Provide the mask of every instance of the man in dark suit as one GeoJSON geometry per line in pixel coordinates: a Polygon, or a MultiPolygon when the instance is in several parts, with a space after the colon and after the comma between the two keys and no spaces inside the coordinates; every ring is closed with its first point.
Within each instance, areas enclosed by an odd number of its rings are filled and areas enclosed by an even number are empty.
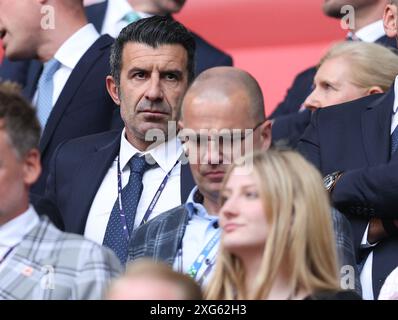
{"type": "MultiPolygon", "coordinates": [[[[398,209],[395,202],[391,200],[391,192],[397,191],[396,175],[394,171],[390,171],[386,168],[394,168],[397,160],[396,146],[398,142],[396,125],[398,120],[396,114],[397,80],[386,94],[377,94],[340,105],[320,110],[315,112],[299,146],[299,150],[315,165],[319,168],[323,175],[327,175],[328,187],[337,206],[347,214],[353,226],[355,245],[358,250],[358,262],[363,266],[361,277],[364,298],[369,299],[377,298],[381,287],[386,277],[398,264],[398,241],[396,236],[397,232],[392,218],[397,218],[396,213],[398,209]],[[389,232],[389,236],[382,239],[380,229],[389,232]],[[388,189],[391,191],[385,193],[381,191],[388,189]],[[366,249],[373,249],[371,253],[366,249]]],[[[397,25],[398,14],[396,2],[385,7],[384,22],[387,35],[395,38],[398,32],[397,25]]]]}
{"type": "Polygon", "coordinates": [[[156,16],[139,20],[123,29],[116,41],[111,54],[111,76],[107,77],[107,87],[112,99],[121,107],[121,116],[125,125],[123,131],[113,131],[72,140],[60,145],[53,157],[46,193],[47,198],[57,205],[63,218],[66,231],[79,233],[114,250],[122,262],[126,262],[127,254],[127,242],[133,229],[157,215],[184,202],[194,184],[188,165],[181,165],[182,147],[171,127],[176,118],[183,95],[194,76],[193,62],[195,45],[192,35],[179,23],[168,17],[156,16]]]}
{"type": "Polygon", "coordinates": [[[82,0],[68,0],[64,1],[50,0],[43,4],[36,1],[28,0],[17,4],[1,1],[2,9],[0,13],[0,28],[6,57],[13,60],[38,58],[29,65],[30,70],[24,85],[24,95],[30,99],[36,107],[42,128],[40,143],[41,158],[43,170],[39,180],[32,188],[32,193],[42,195],[44,192],[50,158],[59,144],[66,140],[111,129],[113,116],[118,119],[118,108],[106,92],[105,79],[109,72],[109,55],[113,39],[107,35],[100,36],[92,24],[88,24],[84,12],[82,0]],[[47,17],[40,12],[49,9],[48,4],[53,9],[53,17],[50,10],[47,17]]]}
{"type": "MultiPolygon", "coordinates": [[[[270,122],[266,120],[261,90],[254,78],[244,71],[228,67],[218,67],[206,71],[199,75],[185,96],[182,106],[181,137],[186,137],[186,143],[191,169],[197,185],[192,191],[186,203],[160,215],[139,228],[132,235],[129,251],[129,259],[133,260],[143,257],[149,257],[159,261],[164,261],[173,266],[175,270],[190,273],[199,283],[205,283],[209,276],[214,262],[218,241],[214,243],[214,247],[207,252],[206,263],[194,263],[206,246],[219,236],[218,213],[220,208],[219,193],[223,176],[234,159],[239,156],[254,149],[266,151],[269,147],[271,138],[270,122]],[[200,266],[193,275],[190,266],[200,266]],[[225,129],[231,130],[227,136],[225,129]],[[239,149],[238,154],[231,152],[239,149]],[[242,135],[238,134],[237,129],[242,135]]],[[[350,226],[347,219],[334,209],[332,214],[339,257],[342,265],[355,265],[350,226]]],[[[356,288],[360,294],[359,280],[356,288]]]]}
{"type": "MultiPolygon", "coordinates": [[[[355,10],[355,22],[354,27],[347,36],[347,38],[368,42],[375,42],[388,47],[396,48],[397,45],[395,39],[386,36],[383,27],[381,19],[387,0],[372,0],[368,1],[356,0],[324,0],[323,11],[327,16],[335,18],[341,18],[346,12],[341,12],[342,7],[346,5],[351,5],[355,10]]],[[[270,116],[274,119],[273,132],[273,141],[289,138],[302,130],[310,117],[310,112],[301,108],[304,102],[312,90],[314,77],[318,68],[314,66],[307,69],[296,76],[284,99],[276,108],[270,116]]]]}
{"type": "MultiPolygon", "coordinates": [[[[149,0],[145,1],[129,0],[107,0],[86,7],[85,11],[88,21],[93,24],[100,34],[108,34],[115,38],[117,37],[122,28],[135,18],[142,18],[151,15],[168,15],[179,12],[183,6],[186,0],[149,0]]],[[[197,34],[193,33],[196,42],[195,73],[196,75],[209,68],[217,66],[232,66],[233,62],[232,57],[213,46],[197,34]]],[[[11,62],[6,59],[0,67],[0,78],[7,80],[13,80],[25,86],[27,79],[32,72],[30,62],[11,62]]]]}

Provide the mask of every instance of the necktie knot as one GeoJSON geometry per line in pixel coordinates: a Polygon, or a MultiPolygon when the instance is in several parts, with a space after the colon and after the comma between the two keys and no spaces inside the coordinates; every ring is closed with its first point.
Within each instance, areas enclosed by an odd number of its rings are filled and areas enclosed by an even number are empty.
{"type": "Polygon", "coordinates": [[[54,58],[44,64],[43,70],[40,79],[42,79],[46,81],[50,80],[58,69],[60,65],[59,61],[54,58]]]}
{"type": "Polygon", "coordinates": [[[128,23],[129,24],[138,20],[141,18],[136,12],[132,11],[131,11],[125,15],[122,19],[124,21],[128,23]]]}
{"type": "Polygon", "coordinates": [[[140,156],[137,154],[130,159],[129,164],[131,172],[132,173],[136,173],[142,176],[145,172],[147,170],[152,166],[148,163],[147,162],[145,156],[140,156]]]}

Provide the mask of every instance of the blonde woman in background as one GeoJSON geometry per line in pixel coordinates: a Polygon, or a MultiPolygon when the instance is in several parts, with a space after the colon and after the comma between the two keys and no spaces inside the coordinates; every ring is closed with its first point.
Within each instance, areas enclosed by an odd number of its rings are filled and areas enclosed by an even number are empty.
{"type": "MultiPolygon", "coordinates": [[[[345,41],[334,45],[322,58],[318,64],[313,86],[313,91],[306,99],[303,104],[301,111],[309,110],[314,111],[319,108],[322,108],[343,103],[373,94],[386,92],[393,82],[398,72],[398,55],[389,48],[373,43],[369,43],[357,41],[345,41]]],[[[272,130],[273,142],[281,140],[292,147],[296,147],[302,135],[310,122],[311,117],[311,113],[307,111],[292,114],[275,119],[273,125],[272,130]]]]}
{"type": "Polygon", "coordinates": [[[208,299],[361,299],[354,292],[340,292],[336,253],[334,241],[329,200],[323,186],[321,177],[315,168],[305,161],[303,157],[292,151],[282,151],[270,150],[265,153],[255,153],[244,158],[244,163],[253,165],[233,165],[225,177],[221,195],[222,207],[220,211],[220,225],[223,229],[222,242],[214,276],[211,280],[206,293],[208,299]]]}
{"type": "Polygon", "coordinates": [[[390,49],[378,44],[355,41],[348,42],[336,43],[325,55],[320,61],[314,80],[314,89],[304,102],[305,107],[312,110],[338,104],[357,99],[372,94],[386,92],[394,81],[395,78],[398,73],[398,55],[390,49]]]}

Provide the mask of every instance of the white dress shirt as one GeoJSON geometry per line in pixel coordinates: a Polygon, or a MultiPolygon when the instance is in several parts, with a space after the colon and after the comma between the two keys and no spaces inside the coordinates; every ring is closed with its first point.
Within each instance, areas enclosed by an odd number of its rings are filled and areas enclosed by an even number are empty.
{"type": "MultiPolygon", "coordinates": [[[[54,87],[53,92],[53,106],[54,106],[71,74],[73,70],[86,52],[100,36],[92,24],[87,24],[76,32],[67,40],[63,44],[57,51],[54,56],[60,63],[61,65],[54,75],[53,80],[54,87]]],[[[37,105],[38,93],[37,89],[32,104],[37,105]]]]}
{"type": "MultiPolygon", "coordinates": [[[[183,150],[180,141],[175,137],[151,150],[142,153],[127,141],[124,128],[122,132],[120,151],[119,153],[120,159],[120,167],[122,171],[122,188],[128,183],[130,172],[128,162],[136,153],[145,154],[159,165],[145,172],[143,178],[143,190],[138,205],[134,224],[134,228],[139,226],[145,214],[161,183],[167,174],[172,170],[168,181],[155,206],[149,219],[153,218],[160,214],[181,204],[180,187],[181,162],[176,163],[180,159],[183,150]]],[[[118,195],[118,183],[117,158],[116,158],[104,178],[99,188],[92,204],[89,212],[84,234],[86,237],[100,244],[102,244],[110,215],[113,207],[118,195]]]]}
{"type": "Polygon", "coordinates": [[[125,15],[133,11],[139,15],[142,18],[150,17],[151,15],[142,12],[136,11],[131,7],[127,0],[109,0],[108,3],[106,12],[102,28],[101,34],[108,34],[115,38],[119,35],[120,32],[128,23],[122,19],[126,16],[125,15]]]}
{"type": "MultiPolygon", "coordinates": [[[[372,276],[373,252],[370,252],[366,260],[363,268],[360,275],[360,279],[362,288],[362,293],[363,299],[368,300],[372,300],[375,298],[373,293],[372,276]]],[[[391,123],[390,134],[392,134],[398,124],[398,115],[397,111],[398,107],[398,75],[395,79],[394,88],[394,99],[392,119],[391,123]]],[[[364,245],[370,245],[367,241],[369,224],[368,225],[363,236],[361,244],[364,245]]],[[[377,243],[373,245],[374,247],[377,243]]]]}
{"type": "MultiPolygon", "coordinates": [[[[173,269],[179,272],[188,273],[190,268],[198,257],[199,255],[212,238],[220,234],[220,229],[218,225],[218,215],[213,214],[209,214],[203,205],[195,199],[195,193],[198,192],[198,188],[194,187],[189,196],[186,203],[190,218],[183,237],[182,244],[182,248],[179,250],[178,255],[174,261],[173,269]]],[[[200,284],[205,286],[213,271],[216,257],[219,245],[219,240],[210,252],[208,256],[204,257],[205,261],[199,270],[195,279],[197,281],[204,281],[200,284]]]]}
{"type": "Polygon", "coordinates": [[[361,40],[361,41],[368,42],[375,42],[380,38],[386,35],[384,30],[383,21],[384,20],[379,20],[377,21],[372,23],[362,28],[356,32],[355,31],[355,36],[361,40]]]}
{"type": "Polygon", "coordinates": [[[382,287],[379,295],[378,300],[398,300],[398,267],[391,272],[384,283],[382,287]]]}
{"type": "MultiPolygon", "coordinates": [[[[0,260],[8,253],[11,248],[15,248],[32,229],[37,226],[40,220],[36,212],[32,206],[29,206],[28,210],[22,214],[4,224],[5,225],[0,226],[0,260]]],[[[0,271],[6,263],[10,258],[15,251],[14,249],[0,265],[0,271]]]]}

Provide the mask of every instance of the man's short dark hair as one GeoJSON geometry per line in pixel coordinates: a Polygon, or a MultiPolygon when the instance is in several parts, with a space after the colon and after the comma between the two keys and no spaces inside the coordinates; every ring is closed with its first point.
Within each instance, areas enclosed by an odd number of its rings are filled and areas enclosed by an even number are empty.
{"type": "Polygon", "coordinates": [[[122,67],[122,56],[124,45],[129,42],[134,42],[144,44],[156,48],[161,45],[180,45],[184,47],[187,52],[188,58],[187,66],[188,72],[188,82],[191,83],[194,77],[194,69],[195,41],[192,34],[180,23],[176,21],[170,16],[154,16],[149,18],[141,19],[125,27],[120,33],[112,47],[110,59],[111,74],[114,79],[117,86],[120,84],[120,75],[122,67]]]}
{"type": "Polygon", "coordinates": [[[21,157],[25,156],[30,149],[38,149],[39,141],[41,132],[40,125],[36,117],[36,111],[22,96],[18,85],[8,82],[0,83],[0,130],[5,130],[9,138],[11,146],[16,150],[18,156],[21,157]]]}

